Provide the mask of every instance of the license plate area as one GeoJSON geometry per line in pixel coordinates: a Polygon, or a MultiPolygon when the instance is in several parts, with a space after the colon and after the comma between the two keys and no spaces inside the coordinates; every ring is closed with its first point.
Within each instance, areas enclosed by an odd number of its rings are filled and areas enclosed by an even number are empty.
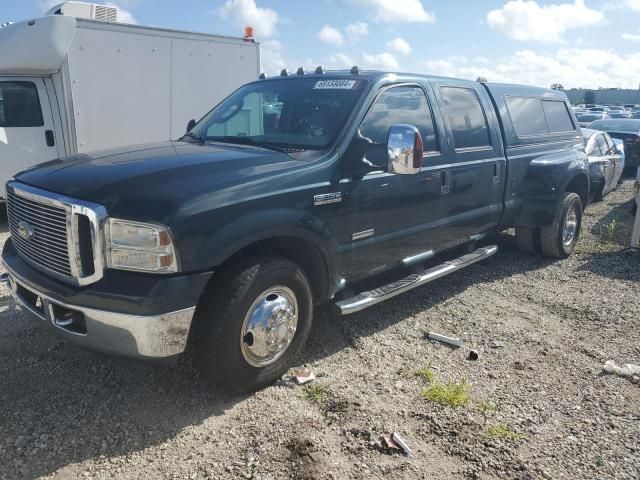
{"type": "Polygon", "coordinates": [[[46,320],[45,306],[41,297],[16,283],[16,295],[18,296],[24,307],[31,311],[35,315],[42,319],[42,320],[46,320]]]}

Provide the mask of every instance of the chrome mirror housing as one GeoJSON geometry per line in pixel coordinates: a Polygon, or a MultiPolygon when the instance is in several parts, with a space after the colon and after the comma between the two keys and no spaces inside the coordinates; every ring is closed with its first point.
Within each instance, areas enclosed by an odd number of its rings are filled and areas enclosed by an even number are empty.
{"type": "Polygon", "coordinates": [[[419,172],[421,168],[424,148],[422,139],[419,131],[415,126],[406,124],[397,124],[392,126],[389,132],[387,145],[388,153],[388,172],[396,174],[415,174],[419,172]]]}

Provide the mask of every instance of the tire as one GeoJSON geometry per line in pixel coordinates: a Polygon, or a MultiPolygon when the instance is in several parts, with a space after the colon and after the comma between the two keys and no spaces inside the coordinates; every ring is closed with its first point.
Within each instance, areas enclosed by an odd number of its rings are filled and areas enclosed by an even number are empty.
{"type": "Polygon", "coordinates": [[[518,249],[524,252],[532,254],[540,254],[540,228],[520,227],[516,227],[516,241],[518,249]]]}
{"type": "Polygon", "coordinates": [[[566,258],[572,254],[578,241],[580,232],[583,210],[580,198],[576,193],[566,192],[559,206],[552,224],[541,228],[541,233],[540,237],[542,253],[547,257],[560,258],[566,258]]]}
{"type": "MultiPolygon", "coordinates": [[[[236,392],[249,392],[265,387],[280,378],[293,363],[302,350],[311,327],[313,310],[313,296],[307,276],[298,265],[286,259],[278,257],[259,258],[253,257],[241,261],[221,271],[216,280],[206,290],[198,306],[194,320],[195,331],[193,337],[196,364],[207,380],[236,392]],[[277,358],[269,358],[255,354],[261,345],[267,345],[253,337],[265,339],[264,329],[247,330],[252,318],[260,318],[277,324],[280,313],[284,318],[291,318],[282,312],[284,306],[297,313],[297,323],[294,334],[287,347],[280,349],[277,358]],[[250,310],[256,312],[254,317],[248,316],[250,310]],[[255,303],[262,306],[262,311],[255,303]]],[[[291,332],[285,320],[282,328],[276,324],[271,336],[286,344],[287,334],[280,336],[282,332],[291,332]]]]}

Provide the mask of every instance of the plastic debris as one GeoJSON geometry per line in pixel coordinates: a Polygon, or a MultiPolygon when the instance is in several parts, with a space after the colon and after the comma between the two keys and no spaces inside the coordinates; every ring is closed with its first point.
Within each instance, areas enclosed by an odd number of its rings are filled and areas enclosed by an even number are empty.
{"type": "Polygon", "coordinates": [[[468,355],[468,359],[474,361],[478,360],[479,356],[479,352],[475,350],[470,350],[468,355]]]}
{"type": "Polygon", "coordinates": [[[411,456],[411,450],[410,448],[404,440],[400,436],[400,435],[395,432],[392,435],[392,439],[396,444],[400,446],[400,447],[407,456],[411,456]]]}
{"type": "Polygon", "coordinates": [[[394,450],[402,450],[407,456],[411,456],[411,449],[404,440],[396,431],[392,433],[386,433],[382,435],[384,441],[387,448],[394,450]]]}
{"type": "Polygon", "coordinates": [[[314,381],[316,377],[314,373],[307,369],[302,369],[300,370],[295,370],[293,373],[292,378],[295,383],[301,385],[314,381]]]}
{"type": "Polygon", "coordinates": [[[640,376],[640,365],[630,364],[628,363],[621,366],[616,365],[613,360],[608,360],[604,365],[603,370],[608,373],[613,373],[621,376],[630,378],[634,380],[640,376]]]}
{"type": "Polygon", "coordinates": [[[433,340],[453,346],[458,347],[462,347],[462,340],[458,338],[445,336],[434,332],[429,332],[427,336],[429,340],[433,340]]]}

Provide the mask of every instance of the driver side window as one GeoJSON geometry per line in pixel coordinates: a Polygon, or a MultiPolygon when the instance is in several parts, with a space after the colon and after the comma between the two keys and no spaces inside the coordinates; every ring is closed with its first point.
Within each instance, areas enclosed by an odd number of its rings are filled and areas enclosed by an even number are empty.
{"type": "Polygon", "coordinates": [[[398,124],[410,124],[418,128],[422,137],[425,152],[434,152],[438,150],[435,128],[428,101],[423,90],[416,86],[401,86],[388,88],[381,93],[377,98],[360,126],[360,134],[378,144],[386,144],[389,131],[392,126],[398,124]]]}

